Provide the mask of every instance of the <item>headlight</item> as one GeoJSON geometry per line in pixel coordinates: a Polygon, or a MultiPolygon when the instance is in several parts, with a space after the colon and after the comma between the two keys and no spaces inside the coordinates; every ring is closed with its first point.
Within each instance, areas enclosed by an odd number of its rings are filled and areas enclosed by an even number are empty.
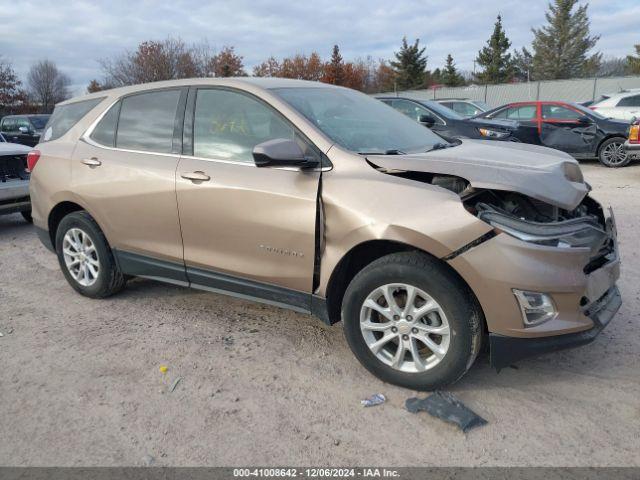
{"type": "Polygon", "coordinates": [[[508,137],[510,133],[501,131],[483,128],[478,128],[479,133],[483,137],[489,138],[500,139],[508,137]]]}
{"type": "Polygon", "coordinates": [[[479,213],[478,217],[493,226],[498,230],[524,241],[537,244],[562,248],[572,248],[585,247],[590,249],[595,254],[608,238],[607,234],[599,224],[595,217],[589,216],[556,222],[541,223],[524,220],[501,213],[494,210],[484,210],[479,213]]]}
{"type": "Polygon", "coordinates": [[[564,173],[566,179],[572,182],[579,183],[584,183],[584,180],[582,172],[578,164],[574,163],[564,162],[562,166],[564,173]]]}

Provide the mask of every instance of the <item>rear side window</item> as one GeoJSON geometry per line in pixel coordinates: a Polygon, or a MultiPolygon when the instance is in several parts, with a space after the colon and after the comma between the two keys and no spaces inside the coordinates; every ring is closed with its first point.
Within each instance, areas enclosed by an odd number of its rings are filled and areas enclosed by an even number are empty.
{"type": "Polygon", "coordinates": [[[162,153],[171,153],[177,108],[181,93],[180,89],[149,92],[123,98],[118,122],[115,146],[119,148],[162,153]]]}
{"type": "Polygon", "coordinates": [[[115,136],[121,102],[118,102],[111,107],[96,126],[90,136],[90,138],[99,144],[109,147],[115,147],[115,136]]]}
{"type": "Polygon", "coordinates": [[[640,95],[633,95],[635,96],[630,96],[623,98],[619,101],[617,106],[624,107],[640,107],[640,95]]]}
{"type": "Polygon", "coordinates": [[[16,120],[13,118],[5,118],[7,119],[3,119],[1,128],[2,132],[12,132],[17,130],[16,120]]]}
{"type": "Polygon", "coordinates": [[[60,137],[66,133],[91,110],[105,98],[103,97],[95,99],[87,100],[73,103],[55,107],[53,113],[50,117],[40,141],[41,143],[54,140],[60,137]]]}

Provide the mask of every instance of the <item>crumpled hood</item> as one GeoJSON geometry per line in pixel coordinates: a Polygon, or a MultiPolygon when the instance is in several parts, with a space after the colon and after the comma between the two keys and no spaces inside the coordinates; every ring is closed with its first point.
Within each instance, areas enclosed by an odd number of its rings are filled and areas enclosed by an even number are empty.
{"type": "Polygon", "coordinates": [[[467,120],[467,121],[477,126],[482,127],[494,127],[502,129],[513,130],[517,129],[519,125],[517,121],[511,120],[494,119],[476,118],[471,118],[467,120]]]}
{"type": "Polygon", "coordinates": [[[463,140],[459,146],[424,153],[401,155],[371,155],[366,158],[374,165],[389,170],[414,171],[457,176],[469,181],[472,187],[480,189],[492,189],[516,192],[567,210],[574,210],[590,190],[586,184],[569,181],[566,177],[563,164],[577,164],[576,160],[564,152],[540,146],[509,142],[495,142],[479,140],[463,140]]]}

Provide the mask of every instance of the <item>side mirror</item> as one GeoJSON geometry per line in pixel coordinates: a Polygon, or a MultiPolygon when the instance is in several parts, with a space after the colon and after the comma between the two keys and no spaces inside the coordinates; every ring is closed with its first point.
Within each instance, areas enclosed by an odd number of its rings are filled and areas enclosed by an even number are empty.
{"type": "Polygon", "coordinates": [[[420,123],[428,127],[432,127],[435,123],[435,119],[433,116],[424,114],[419,116],[419,123],[420,123]]]}
{"type": "Polygon", "coordinates": [[[593,122],[592,121],[588,116],[584,115],[578,119],[578,123],[585,126],[589,125],[593,122]]]}
{"type": "Polygon", "coordinates": [[[26,134],[30,133],[30,129],[29,128],[24,126],[20,126],[19,129],[18,129],[21,134],[26,134]]]}
{"type": "Polygon", "coordinates": [[[308,168],[317,166],[317,161],[305,157],[304,153],[300,146],[294,141],[289,139],[273,139],[254,146],[252,153],[255,163],[257,167],[291,167],[308,168]]]}

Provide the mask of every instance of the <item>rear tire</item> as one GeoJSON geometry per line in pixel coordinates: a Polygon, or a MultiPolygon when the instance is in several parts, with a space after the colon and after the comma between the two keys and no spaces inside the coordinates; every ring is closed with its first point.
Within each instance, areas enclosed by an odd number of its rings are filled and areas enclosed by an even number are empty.
{"type": "Polygon", "coordinates": [[[600,163],[610,168],[619,168],[628,165],[630,161],[630,155],[624,151],[624,144],[626,139],[619,137],[614,137],[603,142],[598,151],[598,156],[600,163]]]}
{"type": "Polygon", "coordinates": [[[342,314],[346,339],[356,357],[369,371],[384,381],[415,390],[433,390],[453,383],[463,376],[473,363],[481,347],[483,314],[472,292],[454,273],[434,259],[420,252],[403,252],[385,256],[371,263],[356,275],[345,292],[342,314]]]}
{"type": "Polygon", "coordinates": [[[65,277],[71,286],[82,295],[92,298],[105,298],[122,290],[126,284],[126,280],[117,265],[105,236],[93,218],[85,211],[78,211],[65,216],[61,221],[56,232],[55,246],[60,266],[65,277]]]}

